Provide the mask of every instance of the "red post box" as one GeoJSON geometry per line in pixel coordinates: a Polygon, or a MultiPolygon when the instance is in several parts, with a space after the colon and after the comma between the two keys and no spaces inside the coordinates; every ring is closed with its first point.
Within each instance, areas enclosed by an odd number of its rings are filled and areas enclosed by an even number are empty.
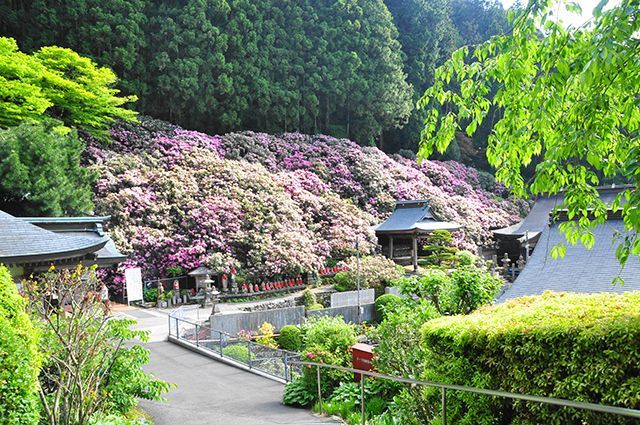
{"type": "MultiPolygon", "coordinates": [[[[370,371],[372,370],[373,348],[375,348],[371,345],[362,343],[357,343],[352,346],[352,358],[353,368],[359,370],[370,371]]],[[[360,382],[361,375],[355,372],[354,377],[355,382],[360,382]]]]}

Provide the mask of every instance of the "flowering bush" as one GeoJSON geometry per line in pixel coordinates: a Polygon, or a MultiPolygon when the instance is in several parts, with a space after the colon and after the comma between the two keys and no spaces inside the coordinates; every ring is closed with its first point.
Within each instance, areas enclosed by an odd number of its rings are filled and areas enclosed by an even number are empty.
{"type": "MultiPolygon", "coordinates": [[[[404,271],[401,266],[396,265],[392,260],[380,255],[373,255],[360,258],[360,284],[361,288],[381,287],[385,284],[404,276],[404,271]]],[[[339,282],[347,282],[347,287],[342,286],[341,290],[356,290],[358,269],[356,257],[351,257],[346,260],[347,271],[338,274],[346,277],[339,282]]]]}
{"type": "Polygon", "coordinates": [[[359,146],[351,141],[327,136],[290,133],[278,136],[249,132],[212,136],[185,130],[160,121],[143,118],[139,124],[119,124],[111,130],[113,141],[107,145],[88,140],[87,159],[101,174],[95,188],[96,213],[113,215],[111,233],[119,248],[131,257],[120,267],[141,266],[146,276],[161,276],[168,267],[181,266],[187,270],[202,265],[213,252],[236,258],[244,268],[257,275],[272,276],[321,269],[329,258],[342,259],[354,254],[354,239],[358,235],[363,249],[372,251],[377,243],[371,226],[381,221],[392,211],[395,200],[427,198],[441,219],[458,222],[466,227],[457,244],[472,250],[490,236],[489,228],[505,226],[517,220],[520,207],[510,200],[502,198],[503,188],[491,193],[483,189],[476,170],[453,162],[425,161],[421,164],[397,155],[390,157],[375,148],[359,146]]]}

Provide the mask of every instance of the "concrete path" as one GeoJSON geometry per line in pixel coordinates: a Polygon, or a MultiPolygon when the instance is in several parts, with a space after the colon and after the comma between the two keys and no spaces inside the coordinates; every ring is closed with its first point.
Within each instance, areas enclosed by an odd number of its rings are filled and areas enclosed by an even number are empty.
{"type": "Polygon", "coordinates": [[[281,404],[283,385],[270,380],[215,361],[168,342],[154,342],[146,345],[151,351],[151,362],[145,369],[157,377],[176,384],[167,396],[167,402],[141,401],[140,406],[153,417],[156,425],[207,425],[211,424],[230,425],[303,424],[342,423],[333,419],[316,416],[307,410],[288,407],[281,404]]]}
{"type": "MultiPolygon", "coordinates": [[[[114,316],[138,320],[134,328],[150,330],[150,342],[145,345],[151,352],[151,359],[145,370],[152,373],[159,378],[175,384],[166,397],[168,402],[141,401],[140,406],[151,415],[156,425],[210,425],[316,424],[341,423],[340,421],[315,416],[308,410],[288,407],[281,404],[283,385],[273,381],[213,360],[166,341],[168,333],[168,310],[144,309],[119,305],[114,308],[114,316]]],[[[196,310],[192,309],[185,312],[185,318],[192,320],[203,319],[203,312],[208,313],[209,309],[196,310]]]]}

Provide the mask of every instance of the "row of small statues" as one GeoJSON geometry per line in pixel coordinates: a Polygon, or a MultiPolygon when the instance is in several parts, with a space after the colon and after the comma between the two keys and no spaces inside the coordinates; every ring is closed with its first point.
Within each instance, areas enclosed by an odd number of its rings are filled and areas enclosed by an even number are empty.
{"type": "Polygon", "coordinates": [[[493,255],[491,266],[491,273],[495,275],[497,274],[501,274],[508,280],[514,281],[516,277],[516,273],[522,271],[526,263],[525,258],[521,254],[513,266],[512,261],[506,252],[500,260],[502,267],[497,267],[498,259],[497,255],[493,255]]]}

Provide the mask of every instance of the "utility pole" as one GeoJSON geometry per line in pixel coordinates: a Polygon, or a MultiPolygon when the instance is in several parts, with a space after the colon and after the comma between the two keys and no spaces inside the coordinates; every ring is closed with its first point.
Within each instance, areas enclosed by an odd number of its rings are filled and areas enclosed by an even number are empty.
{"type": "Polygon", "coordinates": [[[355,243],[357,262],[357,306],[358,310],[357,312],[358,324],[361,324],[361,316],[360,293],[360,258],[359,241],[359,237],[360,236],[356,235],[355,243]]]}

